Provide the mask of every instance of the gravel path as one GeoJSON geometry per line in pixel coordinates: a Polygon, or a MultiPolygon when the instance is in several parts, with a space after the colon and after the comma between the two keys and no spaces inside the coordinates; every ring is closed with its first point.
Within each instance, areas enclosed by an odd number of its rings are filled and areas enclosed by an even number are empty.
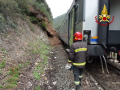
{"type": "MultiPolygon", "coordinates": [[[[73,80],[74,82],[73,71],[70,71],[65,69],[65,64],[66,66],[68,58],[68,54],[65,50],[62,45],[56,45],[54,49],[50,52],[51,54],[50,58],[49,59],[49,69],[46,70],[46,74],[45,75],[47,78],[47,83],[42,86],[41,90],[75,90],[75,86],[73,80]]],[[[101,88],[96,84],[95,79],[94,81],[92,77],[89,77],[91,76],[87,73],[84,73],[82,81],[82,90],[103,90],[98,88],[101,88]]]]}

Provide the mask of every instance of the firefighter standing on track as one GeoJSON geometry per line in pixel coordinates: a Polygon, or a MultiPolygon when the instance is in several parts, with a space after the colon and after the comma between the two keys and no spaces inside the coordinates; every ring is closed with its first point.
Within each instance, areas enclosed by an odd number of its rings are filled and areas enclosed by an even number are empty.
{"type": "Polygon", "coordinates": [[[74,35],[74,40],[75,42],[71,45],[69,53],[69,57],[68,64],[72,64],[73,66],[74,81],[74,82],[76,86],[76,90],[81,90],[81,87],[80,89],[81,85],[81,81],[84,67],[85,67],[86,62],[87,48],[87,44],[83,42],[82,41],[82,37],[83,39],[82,33],[78,32],[77,31],[74,35]]]}

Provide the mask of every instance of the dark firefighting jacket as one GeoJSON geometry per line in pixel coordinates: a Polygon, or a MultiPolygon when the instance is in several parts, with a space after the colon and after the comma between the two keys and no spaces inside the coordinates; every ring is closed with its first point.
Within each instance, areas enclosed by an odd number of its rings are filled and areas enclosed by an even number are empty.
{"type": "Polygon", "coordinates": [[[79,68],[84,68],[86,63],[87,47],[87,44],[81,41],[77,41],[73,43],[70,48],[69,54],[69,58],[68,62],[70,62],[75,66],[79,68]]]}

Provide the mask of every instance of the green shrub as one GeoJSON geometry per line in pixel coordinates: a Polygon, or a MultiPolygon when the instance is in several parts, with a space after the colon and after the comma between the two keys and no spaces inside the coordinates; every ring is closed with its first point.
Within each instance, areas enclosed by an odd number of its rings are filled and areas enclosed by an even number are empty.
{"type": "Polygon", "coordinates": [[[2,73],[1,69],[0,71],[0,75],[2,73]]]}
{"type": "MultiPolygon", "coordinates": [[[[24,17],[24,19],[29,26],[31,31],[34,32],[35,30],[34,31],[34,26],[31,22],[33,21],[29,21],[31,20],[26,18],[28,17],[24,17]]],[[[30,18],[31,18],[31,17],[30,16],[30,18]]]]}
{"type": "Polygon", "coordinates": [[[0,89],[4,88],[2,87],[4,86],[0,85],[0,89]]]}
{"type": "Polygon", "coordinates": [[[0,68],[4,68],[5,66],[5,61],[2,61],[0,65],[0,68]]]}
{"type": "Polygon", "coordinates": [[[3,48],[0,50],[5,51],[5,49],[3,48]]]}
{"type": "Polygon", "coordinates": [[[0,0],[0,31],[7,33],[7,29],[8,30],[7,28],[15,28],[17,27],[17,21],[18,17],[23,17],[24,14],[28,14],[29,12],[28,6],[29,4],[29,0],[0,0]]]}
{"type": "Polygon", "coordinates": [[[46,22],[39,22],[40,27],[45,30],[47,30],[47,26],[46,22]]]}
{"type": "Polygon", "coordinates": [[[34,3],[33,4],[34,8],[37,10],[39,10],[44,13],[47,17],[50,23],[52,24],[53,19],[51,11],[49,7],[48,6],[48,5],[45,0],[38,0],[34,3]]]}
{"type": "Polygon", "coordinates": [[[19,76],[20,72],[18,67],[13,68],[9,69],[9,75],[11,75],[18,74],[19,76]]]}
{"type": "Polygon", "coordinates": [[[16,67],[9,69],[9,71],[8,75],[12,76],[8,78],[8,79],[4,82],[9,84],[5,84],[7,85],[3,88],[9,89],[10,88],[17,87],[17,86],[19,79],[19,73],[20,75],[19,67],[16,67]]]}
{"type": "Polygon", "coordinates": [[[7,54],[7,52],[5,51],[2,52],[5,54],[7,54]]]}
{"type": "Polygon", "coordinates": [[[12,82],[10,83],[14,82],[13,83],[19,80],[19,78],[17,77],[12,77],[8,79],[7,78],[6,82],[12,82]]]}
{"type": "Polygon", "coordinates": [[[13,83],[10,84],[5,86],[6,89],[13,88],[13,87],[17,87],[17,85],[15,84],[11,84],[13,83]]]}
{"type": "Polygon", "coordinates": [[[11,27],[12,28],[16,27],[16,22],[15,24],[17,16],[17,15],[19,12],[19,8],[17,6],[17,2],[16,4],[15,0],[0,0],[0,14],[1,12],[0,17],[0,31],[2,31],[6,33],[8,27],[9,29],[11,27]]]}
{"type": "Polygon", "coordinates": [[[5,20],[4,16],[2,15],[4,14],[0,14],[0,23],[4,22],[5,20]]]}
{"type": "MultiPolygon", "coordinates": [[[[17,28],[18,25],[17,22],[18,17],[20,17],[24,19],[25,15],[29,15],[29,9],[28,5],[31,4],[35,7],[36,10],[39,10],[43,12],[44,15],[45,13],[45,17],[46,15],[48,19],[51,23],[53,20],[53,19],[50,9],[47,4],[45,0],[0,0],[0,32],[7,33],[8,30],[11,30],[7,28],[17,28]]],[[[35,17],[30,17],[31,22],[39,24],[37,23],[39,23],[39,19],[38,21],[35,17]]],[[[40,24],[43,29],[46,29],[46,23],[43,22],[41,23],[40,24]]],[[[29,22],[29,25],[32,31],[34,32],[34,28],[29,22]]]]}
{"type": "Polygon", "coordinates": [[[40,80],[41,76],[37,71],[33,71],[33,74],[36,79],[40,80]]]}
{"type": "Polygon", "coordinates": [[[41,90],[41,88],[42,87],[39,86],[35,87],[35,90],[41,90]]]}
{"type": "Polygon", "coordinates": [[[20,11],[24,14],[24,13],[27,14],[29,13],[28,4],[29,4],[29,0],[14,0],[16,1],[18,5],[17,5],[20,11]]]}
{"type": "Polygon", "coordinates": [[[39,22],[37,18],[33,16],[30,16],[30,21],[36,24],[40,23],[39,22]]]}
{"type": "Polygon", "coordinates": [[[19,65],[20,70],[23,66],[22,64],[19,64],[19,65]]]}

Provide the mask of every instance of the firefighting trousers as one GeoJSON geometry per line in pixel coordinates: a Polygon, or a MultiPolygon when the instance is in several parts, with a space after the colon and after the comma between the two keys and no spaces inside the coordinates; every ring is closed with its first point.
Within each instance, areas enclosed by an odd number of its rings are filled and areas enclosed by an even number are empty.
{"type": "Polygon", "coordinates": [[[75,85],[81,85],[81,81],[83,72],[83,68],[78,68],[74,66],[73,67],[74,80],[75,85]]]}

